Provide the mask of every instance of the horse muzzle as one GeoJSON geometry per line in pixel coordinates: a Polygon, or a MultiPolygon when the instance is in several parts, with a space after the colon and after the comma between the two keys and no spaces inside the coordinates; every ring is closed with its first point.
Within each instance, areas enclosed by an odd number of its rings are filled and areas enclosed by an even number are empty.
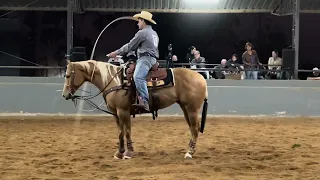
{"type": "Polygon", "coordinates": [[[71,99],[72,98],[72,94],[70,93],[66,94],[68,95],[63,95],[63,97],[67,100],[71,99]]]}

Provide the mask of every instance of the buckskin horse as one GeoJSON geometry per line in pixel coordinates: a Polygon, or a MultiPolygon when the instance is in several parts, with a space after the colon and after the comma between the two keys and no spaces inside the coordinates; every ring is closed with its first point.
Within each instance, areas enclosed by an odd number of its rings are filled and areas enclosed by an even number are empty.
{"type": "MultiPolygon", "coordinates": [[[[134,155],[134,149],[132,144],[131,131],[131,115],[148,112],[141,112],[132,106],[137,100],[136,90],[132,78],[134,70],[135,64],[131,63],[126,66],[116,66],[109,63],[101,62],[93,60],[86,60],[88,61],[72,62],[68,61],[64,86],[62,94],[66,100],[75,98],[74,94],[84,82],[89,82],[95,85],[100,91],[106,103],[108,109],[113,115],[116,121],[119,132],[119,148],[113,156],[117,159],[131,159],[134,155]],[[126,137],[127,143],[127,149],[125,149],[124,136],[126,137]]],[[[147,84],[150,96],[150,110],[153,115],[154,120],[157,116],[157,111],[170,106],[175,103],[179,104],[184,114],[185,119],[189,126],[192,137],[189,143],[189,149],[185,154],[184,158],[192,158],[195,152],[196,144],[199,132],[203,133],[207,112],[207,102],[208,96],[206,80],[198,73],[189,69],[183,68],[165,69],[167,68],[159,68],[157,63],[149,72],[147,79],[147,84]],[[198,114],[203,105],[201,123],[198,119],[198,114]]]]}

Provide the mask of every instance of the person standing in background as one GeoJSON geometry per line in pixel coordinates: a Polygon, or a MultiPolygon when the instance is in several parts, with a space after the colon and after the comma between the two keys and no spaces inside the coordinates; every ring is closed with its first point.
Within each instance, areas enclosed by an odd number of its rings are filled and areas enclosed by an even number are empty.
{"type": "Polygon", "coordinates": [[[254,71],[257,70],[258,70],[260,65],[262,65],[259,60],[259,58],[257,53],[254,49],[253,51],[253,47],[252,43],[248,42],[245,45],[245,47],[246,51],[244,52],[242,56],[242,60],[244,65],[244,69],[247,70],[252,70],[250,71],[246,71],[246,79],[252,79],[257,80],[258,78],[258,71],[254,71]]]}

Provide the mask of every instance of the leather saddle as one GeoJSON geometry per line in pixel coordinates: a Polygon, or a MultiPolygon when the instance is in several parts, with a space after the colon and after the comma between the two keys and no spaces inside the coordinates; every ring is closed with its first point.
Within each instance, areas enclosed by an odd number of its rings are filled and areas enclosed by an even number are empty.
{"type": "MultiPolygon", "coordinates": [[[[149,82],[157,80],[162,80],[166,79],[167,75],[167,69],[165,68],[159,68],[159,63],[157,62],[156,64],[152,66],[152,67],[149,71],[148,75],[147,76],[147,82],[149,82]]],[[[126,71],[126,77],[129,83],[131,81],[135,70],[136,64],[137,63],[130,63],[126,71]]]]}

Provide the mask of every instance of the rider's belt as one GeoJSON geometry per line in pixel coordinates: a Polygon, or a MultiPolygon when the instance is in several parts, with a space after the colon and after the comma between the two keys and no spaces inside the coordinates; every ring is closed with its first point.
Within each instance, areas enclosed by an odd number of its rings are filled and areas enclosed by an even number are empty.
{"type": "Polygon", "coordinates": [[[139,53],[139,57],[147,56],[151,57],[156,58],[155,56],[147,52],[143,52],[145,53],[139,53]]]}

